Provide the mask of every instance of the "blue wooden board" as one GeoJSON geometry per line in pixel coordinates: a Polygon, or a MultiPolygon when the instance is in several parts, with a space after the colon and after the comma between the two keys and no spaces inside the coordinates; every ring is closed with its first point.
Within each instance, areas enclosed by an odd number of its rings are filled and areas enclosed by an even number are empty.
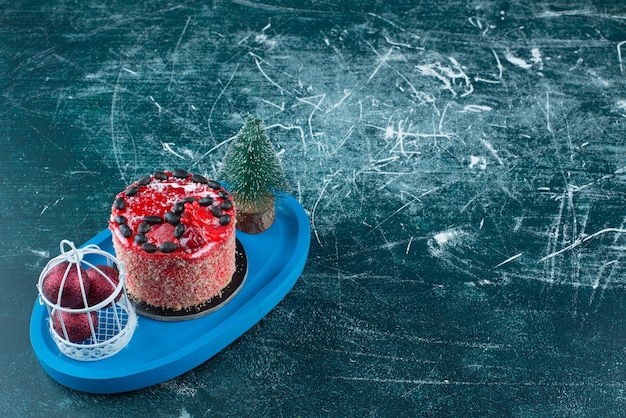
{"type": "MultiPolygon", "coordinates": [[[[310,241],[309,219],[300,204],[293,197],[284,197],[277,201],[277,210],[275,224],[262,234],[254,235],[237,232],[237,237],[244,247],[248,258],[248,276],[240,291],[220,309],[198,319],[176,322],[165,322],[139,316],[137,328],[128,345],[117,354],[109,358],[93,362],[83,362],[71,359],[61,354],[50,335],[47,309],[37,299],[32,313],[30,329],[31,342],[40,364],[53,379],[70,388],[86,392],[104,394],[127,392],[163,382],[189,371],[212,357],[248,330],[276,306],[286,295],[300,276],[307,259],[310,241]]],[[[84,245],[95,244],[104,250],[113,253],[110,231],[104,230],[84,245]]]]}

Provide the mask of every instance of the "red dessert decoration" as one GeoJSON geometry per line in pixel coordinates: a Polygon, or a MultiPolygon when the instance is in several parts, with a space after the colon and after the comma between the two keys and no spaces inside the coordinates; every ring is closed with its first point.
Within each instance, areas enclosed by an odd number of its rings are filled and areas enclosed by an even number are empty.
{"type": "Polygon", "coordinates": [[[47,274],[43,282],[42,287],[43,293],[47,299],[54,303],[58,303],[59,293],[61,293],[60,307],[75,307],[83,303],[81,284],[81,280],[86,295],[90,288],[90,282],[86,270],[80,267],[80,275],[76,264],[71,264],[67,261],[55,265],[47,274]],[[65,282],[62,281],[65,276],[65,282]]]}
{"type": "MultiPolygon", "coordinates": [[[[87,274],[90,280],[90,288],[87,296],[88,306],[95,306],[108,298],[114,292],[118,285],[119,281],[119,272],[113,267],[106,265],[97,265],[93,268],[87,269],[87,274]]],[[[117,301],[121,298],[121,293],[114,299],[117,301]]]]}
{"type": "Polygon", "coordinates": [[[180,170],[159,171],[136,182],[117,195],[113,204],[109,227],[112,231],[113,243],[118,259],[125,264],[127,292],[132,299],[157,307],[177,310],[201,305],[220,293],[230,281],[235,270],[235,233],[236,211],[230,195],[218,182],[180,170]]]}
{"type": "MultiPolygon", "coordinates": [[[[53,312],[53,327],[55,330],[61,337],[66,338],[64,333],[63,326],[67,332],[67,339],[72,342],[78,343],[88,339],[92,336],[92,332],[88,314],[83,312],[76,313],[66,312],[53,312]]],[[[96,312],[89,312],[94,331],[98,328],[98,316],[96,312]]]]}

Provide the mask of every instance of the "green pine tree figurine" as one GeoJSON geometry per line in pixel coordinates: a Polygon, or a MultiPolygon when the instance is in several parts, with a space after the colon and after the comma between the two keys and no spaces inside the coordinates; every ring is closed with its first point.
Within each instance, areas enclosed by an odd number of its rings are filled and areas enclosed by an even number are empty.
{"type": "Polygon", "coordinates": [[[273,224],[275,217],[274,195],[287,191],[289,185],[273,146],[263,127],[263,122],[258,118],[249,116],[241,130],[237,135],[226,154],[219,178],[227,184],[237,205],[237,228],[245,232],[254,234],[262,232],[273,224]]]}

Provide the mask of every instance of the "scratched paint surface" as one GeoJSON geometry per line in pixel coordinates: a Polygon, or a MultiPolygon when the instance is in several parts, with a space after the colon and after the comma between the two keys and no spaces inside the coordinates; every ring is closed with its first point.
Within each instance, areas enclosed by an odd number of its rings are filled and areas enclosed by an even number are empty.
{"type": "Polygon", "coordinates": [[[626,11],[579,0],[547,6],[539,2],[350,2],[234,1],[165,3],[89,2],[10,2],[0,12],[1,127],[3,174],[2,281],[3,333],[14,337],[0,342],[3,394],[0,409],[7,416],[78,411],[79,415],[158,414],[162,416],[356,416],[441,415],[464,416],[597,416],[619,414],[626,409],[625,361],[626,134],[626,11]],[[177,379],[138,392],[112,397],[86,395],[62,388],[44,375],[30,348],[27,328],[38,274],[63,238],[83,242],[105,227],[112,197],[126,185],[156,168],[181,167],[212,176],[248,112],[263,118],[293,187],[292,194],[303,204],[311,219],[312,247],[304,274],[284,301],[254,328],[210,361],[177,379]]]}

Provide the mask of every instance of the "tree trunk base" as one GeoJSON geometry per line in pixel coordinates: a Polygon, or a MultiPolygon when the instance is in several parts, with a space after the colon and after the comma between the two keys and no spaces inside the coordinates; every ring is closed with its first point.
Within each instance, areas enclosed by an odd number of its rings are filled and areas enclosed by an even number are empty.
{"type": "Polygon", "coordinates": [[[275,217],[274,204],[270,208],[264,211],[252,213],[244,212],[237,212],[237,222],[236,227],[243,232],[251,234],[258,234],[268,229],[273,224],[275,217]]]}

